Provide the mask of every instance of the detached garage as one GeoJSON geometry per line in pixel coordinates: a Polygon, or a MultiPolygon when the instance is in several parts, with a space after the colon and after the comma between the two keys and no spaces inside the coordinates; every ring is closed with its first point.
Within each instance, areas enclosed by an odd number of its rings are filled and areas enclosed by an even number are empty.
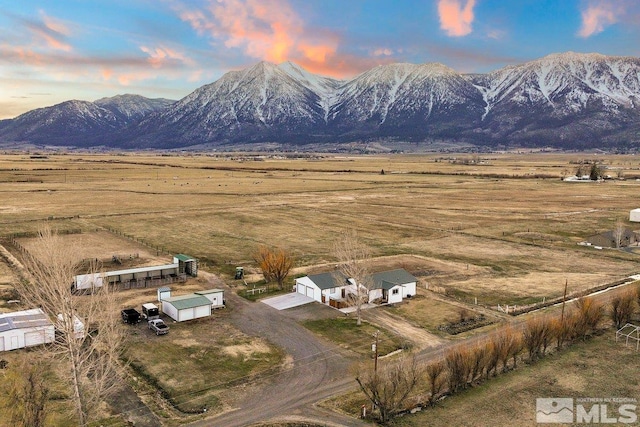
{"type": "Polygon", "coordinates": [[[211,314],[212,303],[207,297],[196,294],[189,294],[185,295],[166,298],[162,299],[162,312],[166,314],[174,320],[179,322],[210,316],[211,314]]]}
{"type": "Polygon", "coordinates": [[[10,313],[0,314],[0,351],[7,351],[49,343],[55,341],[55,328],[53,324],[41,309],[31,309],[10,313]]]}

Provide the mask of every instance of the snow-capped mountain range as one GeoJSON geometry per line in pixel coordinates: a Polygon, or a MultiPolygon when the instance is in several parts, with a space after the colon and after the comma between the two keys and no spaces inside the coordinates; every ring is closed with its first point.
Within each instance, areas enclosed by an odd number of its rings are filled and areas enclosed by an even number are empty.
{"type": "Polygon", "coordinates": [[[201,87],[179,101],[153,100],[133,95],[104,98],[95,102],[72,101],[32,111],[0,124],[0,141],[73,146],[107,145],[122,148],[218,147],[231,149],[238,144],[277,143],[282,147],[325,146],[343,142],[374,141],[402,141],[415,143],[450,142],[485,146],[551,146],[568,149],[597,147],[638,148],[640,144],[640,58],[570,53],[557,54],[484,74],[464,75],[442,64],[432,63],[419,65],[402,63],[378,66],[349,80],[338,80],[315,75],[290,62],[276,65],[264,61],[244,70],[229,72],[213,83],[201,87]]]}

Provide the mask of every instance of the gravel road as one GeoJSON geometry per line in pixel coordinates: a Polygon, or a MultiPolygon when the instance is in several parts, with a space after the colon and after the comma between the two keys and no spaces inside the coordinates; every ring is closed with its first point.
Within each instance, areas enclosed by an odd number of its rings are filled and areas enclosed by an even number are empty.
{"type": "MultiPolygon", "coordinates": [[[[287,311],[279,311],[265,304],[250,302],[229,291],[225,296],[228,305],[234,307],[230,319],[236,327],[248,335],[262,337],[285,350],[293,361],[292,365],[270,379],[268,383],[254,395],[248,397],[239,403],[236,409],[211,418],[192,423],[190,426],[245,426],[262,421],[293,418],[304,419],[308,422],[315,420],[321,425],[352,426],[370,425],[359,420],[339,414],[317,408],[315,403],[338,392],[356,386],[348,370],[354,359],[336,345],[317,337],[295,321],[300,315],[300,310],[293,309],[290,316],[287,311]]],[[[203,272],[213,286],[228,289],[216,276],[203,272]]]]}

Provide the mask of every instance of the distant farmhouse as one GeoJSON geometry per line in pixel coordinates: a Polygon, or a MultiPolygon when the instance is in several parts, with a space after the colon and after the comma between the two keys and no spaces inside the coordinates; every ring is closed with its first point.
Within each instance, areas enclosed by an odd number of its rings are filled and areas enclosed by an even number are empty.
{"type": "MultiPolygon", "coordinates": [[[[306,276],[296,279],[296,292],[307,296],[321,303],[337,308],[343,308],[349,305],[351,296],[356,294],[356,283],[352,278],[348,278],[341,273],[337,271],[306,276]]],[[[402,302],[403,298],[415,296],[417,279],[404,269],[399,269],[373,274],[370,279],[374,286],[370,289],[367,302],[372,303],[389,304],[402,302]]]]}
{"type": "Polygon", "coordinates": [[[631,222],[640,222],[640,208],[638,208],[630,211],[630,215],[629,220],[631,222]]]}
{"type": "Polygon", "coordinates": [[[587,242],[594,246],[611,248],[626,247],[637,244],[640,240],[638,234],[626,227],[621,233],[619,237],[619,245],[617,244],[616,233],[615,231],[609,231],[594,235],[591,236],[586,239],[587,242]]]}

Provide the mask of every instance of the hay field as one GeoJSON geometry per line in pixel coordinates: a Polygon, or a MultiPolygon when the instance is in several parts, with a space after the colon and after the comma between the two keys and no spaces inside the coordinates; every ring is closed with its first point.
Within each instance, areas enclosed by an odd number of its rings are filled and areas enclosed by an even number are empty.
{"type": "Polygon", "coordinates": [[[331,248],[339,233],[354,228],[378,257],[404,254],[422,257],[423,262],[411,267],[424,283],[445,287],[463,298],[477,297],[486,303],[524,303],[560,295],[566,279],[573,291],[612,281],[640,270],[637,255],[612,250],[598,251],[576,245],[590,235],[612,229],[618,219],[627,222],[629,210],[638,207],[640,160],[632,156],[530,153],[526,154],[455,155],[324,156],[288,158],[281,156],[217,155],[50,155],[45,159],[35,159],[26,154],[0,155],[0,236],[34,230],[46,219],[56,228],[94,230],[106,227],[144,240],[151,246],[196,256],[216,271],[227,272],[236,265],[252,266],[251,254],[259,244],[277,245],[294,252],[300,268],[335,262],[331,248]],[[573,174],[580,162],[599,160],[608,174],[627,178],[599,183],[564,183],[559,177],[573,174]]]}

